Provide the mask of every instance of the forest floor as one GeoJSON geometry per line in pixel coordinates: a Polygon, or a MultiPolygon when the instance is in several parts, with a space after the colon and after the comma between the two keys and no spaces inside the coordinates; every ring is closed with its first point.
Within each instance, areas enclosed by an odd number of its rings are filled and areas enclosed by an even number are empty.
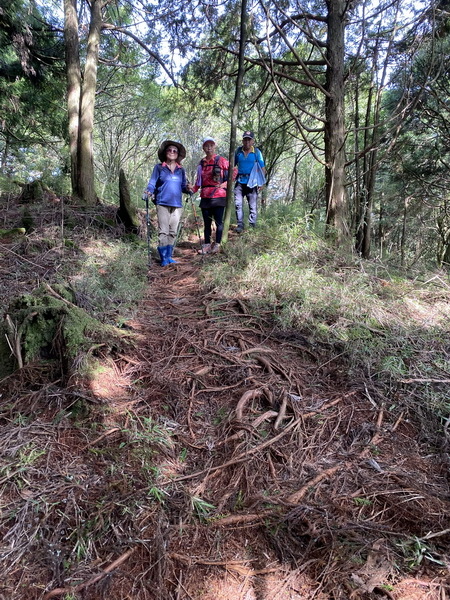
{"type": "MultiPolygon", "coordinates": [[[[200,280],[204,261],[226,261],[226,255],[203,257],[197,254],[198,240],[192,238],[179,245],[176,264],[163,269],[153,261],[145,296],[134,318],[123,324],[135,342],[125,352],[95,348],[101,366],[90,379],[74,376],[62,385],[60,378],[51,378],[40,365],[28,365],[1,381],[0,548],[4,574],[0,582],[0,599],[175,600],[444,600],[450,597],[450,491],[446,448],[423,434],[419,420],[406,410],[393,410],[397,398],[372,397],[362,381],[350,381],[337,355],[329,354],[300,331],[283,331],[273,325],[270,312],[254,314],[244,298],[223,298],[219,289],[205,289],[200,280]]],[[[51,282],[61,265],[56,250],[24,255],[15,239],[1,241],[0,287],[10,299],[43,280],[51,282]]]]}

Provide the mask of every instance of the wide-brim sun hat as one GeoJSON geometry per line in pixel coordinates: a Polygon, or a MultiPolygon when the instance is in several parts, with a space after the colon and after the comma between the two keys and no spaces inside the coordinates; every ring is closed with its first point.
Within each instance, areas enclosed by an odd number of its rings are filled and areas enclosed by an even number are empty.
{"type": "Polygon", "coordinates": [[[161,162],[164,162],[166,159],[166,151],[168,146],[172,145],[178,148],[178,157],[177,159],[180,163],[186,156],[186,150],[184,146],[180,142],[171,140],[165,140],[161,145],[158,151],[158,157],[161,162]]]}

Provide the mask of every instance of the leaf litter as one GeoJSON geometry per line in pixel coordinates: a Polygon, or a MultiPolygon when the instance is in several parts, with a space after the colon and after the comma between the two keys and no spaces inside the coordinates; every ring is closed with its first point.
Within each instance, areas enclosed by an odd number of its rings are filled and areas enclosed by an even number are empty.
{"type": "MultiPolygon", "coordinates": [[[[0,381],[0,490],[0,554],[3,574],[0,591],[8,599],[171,600],[366,600],[385,597],[400,600],[447,598],[450,592],[448,443],[444,435],[439,446],[431,444],[411,406],[397,399],[395,410],[390,399],[346,377],[338,361],[307,342],[295,343],[271,324],[266,315],[254,314],[243,299],[222,298],[219,290],[204,290],[198,280],[203,258],[195,254],[195,239],[179,244],[177,264],[165,269],[153,265],[145,296],[135,317],[125,322],[137,342],[127,352],[96,348],[95,353],[102,366],[93,380],[74,377],[64,384],[46,364],[30,364],[0,381]]],[[[43,251],[37,241],[25,261],[15,241],[3,242],[1,287],[11,295],[35,284],[42,271],[51,283],[62,253],[43,251]],[[17,276],[15,290],[10,274],[26,269],[28,280],[17,276]],[[29,262],[39,266],[33,280],[29,262]]],[[[50,226],[58,212],[52,207],[45,226],[50,226]]]]}

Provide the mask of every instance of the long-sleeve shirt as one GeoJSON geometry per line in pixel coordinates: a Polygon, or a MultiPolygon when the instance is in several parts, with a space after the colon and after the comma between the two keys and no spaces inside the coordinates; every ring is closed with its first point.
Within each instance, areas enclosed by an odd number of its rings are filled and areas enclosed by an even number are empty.
{"type": "Polygon", "coordinates": [[[155,165],[151,177],[147,186],[147,191],[155,196],[155,204],[173,207],[182,207],[182,193],[188,193],[186,174],[184,168],[177,164],[173,173],[165,162],[155,165]]]}

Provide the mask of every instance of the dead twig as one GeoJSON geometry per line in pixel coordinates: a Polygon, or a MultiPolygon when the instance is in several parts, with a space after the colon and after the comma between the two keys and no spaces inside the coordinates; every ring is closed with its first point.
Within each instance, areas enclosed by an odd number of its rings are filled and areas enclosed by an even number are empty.
{"type": "Polygon", "coordinates": [[[338,464],[330,468],[323,471],[303,486],[297,491],[292,494],[286,498],[286,502],[290,504],[298,504],[302,499],[309,489],[313,487],[319,483],[324,479],[328,478],[345,465],[338,464]]]}
{"type": "Polygon", "coordinates": [[[19,369],[23,368],[23,361],[21,352],[20,337],[18,333],[17,328],[15,327],[9,314],[6,314],[5,319],[6,325],[12,339],[12,341],[9,340],[8,336],[6,336],[7,341],[13,354],[17,361],[19,369]]]}
{"type": "Polygon", "coordinates": [[[84,446],[83,450],[85,450],[90,447],[96,444],[103,439],[112,434],[116,432],[122,430],[118,427],[115,427],[115,428],[108,430],[98,437],[84,446]]]}
{"type": "Polygon", "coordinates": [[[274,429],[277,431],[285,417],[286,413],[287,405],[287,394],[284,394],[283,398],[282,403],[279,410],[278,415],[274,424],[274,429]]]}
{"type": "Polygon", "coordinates": [[[404,383],[450,383],[450,379],[425,378],[412,378],[410,379],[400,379],[399,382],[404,383]]]}
{"type": "Polygon", "coordinates": [[[232,525],[236,525],[255,522],[256,523],[260,522],[263,519],[272,515],[273,513],[273,509],[268,509],[270,510],[263,511],[259,513],[247,514],[230,515],[222,518],[209,520],[208,523],[212,525],[227,526],[232,525]]]}

